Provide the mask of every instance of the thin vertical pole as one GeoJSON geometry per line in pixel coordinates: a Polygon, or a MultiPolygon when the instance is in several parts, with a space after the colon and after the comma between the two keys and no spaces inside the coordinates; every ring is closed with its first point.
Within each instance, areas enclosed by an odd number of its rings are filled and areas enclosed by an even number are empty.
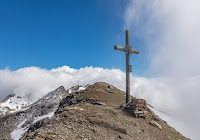
{"type": "Polygon", "coordinates": [[[128,50],[130,49],[127,49],[131,46],[130,45],[129,30],[127,30],[125,31],[126,41],[126,46],[127,50],[126,55],[126,102],[127,104],[130,100],[130,72],[129,68],[130,64],[130,52],[128,50]]]}

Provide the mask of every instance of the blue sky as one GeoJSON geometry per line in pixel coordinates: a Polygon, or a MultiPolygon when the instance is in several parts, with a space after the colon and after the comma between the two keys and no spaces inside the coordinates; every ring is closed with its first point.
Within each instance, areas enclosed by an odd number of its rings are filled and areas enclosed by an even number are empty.
{"type": "MultiPolygon", "coordinates": [[[[75,68],[90,66],[108,68],[108,69],[115,68],[125,71],[125,53],[113,50],[113,46],[117,44],[118,45],[124,46],[125,42],[124,30],[125,24],[124,19],[125,9],[129,1],[119,0],[118,1],[114,0],[85,0],[87,1],[79,0],[68,1],[34,0],[25,1],[0,1],[0,69],[4,69],[8,67],[12,70],[14,70],[25,67],[34,66],[50,69],[65,65],[75,68]]],[[[131,44],[134,49],[139,49],[141,53],[138,55],[131,55],[131,63],[133,66],[133,74],[142,76],[145,75],[148,62],[145,55],[146,50],[141,40],[134,36],[134,32],[131,32],[131,44]]]]}

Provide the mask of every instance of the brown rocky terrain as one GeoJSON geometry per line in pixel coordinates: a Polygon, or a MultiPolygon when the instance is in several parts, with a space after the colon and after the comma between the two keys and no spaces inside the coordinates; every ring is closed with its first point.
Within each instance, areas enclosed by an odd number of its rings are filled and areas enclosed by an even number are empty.
{"type": "Polygon", "coordinates": [[[147,109],[148,113],[146,118],[139,117],[137,118],[130,113],[120,108],[120,105],[125,103],[125,93],[114,87],[106,83],[99,82],[91,85],[84,90],[76,92],[70,94],[66,97],[61,100],[59,105],[52,118],[45,118],[33,124],[30,124],[30,126],[26,133],[24,133],[21,139],[25,139],[30,140],[30,139],[45,140],[102,140],[114,140],[118,139],[133,140],[181,140],[188,139],[168,125],[168,124],[157,116],[149,109],[147,109]]]}

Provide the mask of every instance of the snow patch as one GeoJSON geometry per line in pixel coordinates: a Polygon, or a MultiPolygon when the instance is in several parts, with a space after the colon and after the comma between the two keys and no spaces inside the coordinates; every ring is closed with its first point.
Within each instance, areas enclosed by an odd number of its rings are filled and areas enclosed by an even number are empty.
{"type": "Polygon", "coordinates": [[[84,87],[79,87],[78,91],[83,90],[87,89],[84,87]]]}
{"type": "Polygon", "coordinates": [[[1,111],[2,114],[6,114],[7,111],[8,113],[8,111],[12,113],[18,111],[31,104],[32,102],[25,98],[16,97],[18,96],[16,95],[12,97],[11,97],[5,101],[0,103],[0,107],[1,111]]]}
{"type": "Polygon", "coordinates": [[[73,93],[72,92],[71,88],[70,90],[69,88],[69,94],[73,93]]]}
{"type": "Polygon", "coordinates": [[[27,127],[23,128],[22,129],[22,125],[26,122],[26,119],[22,121],[17,127],[17,129],[15,129],[11,134],[11,138],[12,136],[13,140],[19,140],[21,137],[28,129],[27,127]]]}
{"type": "Polygon", "coordinates": [[[85,87],[77,85],[77,86],[72,87],[69,89],[68,90],[69,95],[70,94],[74,92],[77,92],[81,90],[85,90],[88,86],[86,87],[85,85],[85,87]]]}
{"type": "Polygon", "coordinates": [[[46,97],[46,101],[47,100],[51,97],[46,97]]]}
{"type": "Polygon", "coordinates": [[[45,115],[36,117],[34,119],[33,124],[36,123],[36,122],[48,117],[49,119],[53,117],[54,113],[54,112],[55,111],[51,112],[45,115]]]}
{"type": "Polygon", "coordinates": [[[28,106],[28,107],[23,108],[19,111],[24,111],[30,108],[32,106],[28,106]]]}

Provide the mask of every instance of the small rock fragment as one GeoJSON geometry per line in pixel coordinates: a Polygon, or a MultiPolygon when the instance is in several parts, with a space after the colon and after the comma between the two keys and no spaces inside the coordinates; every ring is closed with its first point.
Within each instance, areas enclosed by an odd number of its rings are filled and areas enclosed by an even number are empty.
{"type": "Polygon", "coordinates": [[[94,102],[91,104],[95,105],[99,105],[106,106],[106,104],[101,102],[94,102]]]}
{"type": "Polygon", "coordinates": [[[35,140],[45,140],[42,138],[38,138],[36,139],[32,139],[35,140]]]}
{"type": "Polygon", "coordinates": [[[149,123],[154,126],[160,128],[158,129],[162,130],[162,126],[158,123],[154,121],[153,121],[149,122],[149,123]]]}
{"type": "Polygon", "coordinates": [[[72,129],[72,126],[70,125],[67,126],[68,129],[72,129]]]}
{"type": "Polygon", "coordinates": [[[112,85],[108,85],[108,88],[113,89],[113,86],[112,85]]]}

